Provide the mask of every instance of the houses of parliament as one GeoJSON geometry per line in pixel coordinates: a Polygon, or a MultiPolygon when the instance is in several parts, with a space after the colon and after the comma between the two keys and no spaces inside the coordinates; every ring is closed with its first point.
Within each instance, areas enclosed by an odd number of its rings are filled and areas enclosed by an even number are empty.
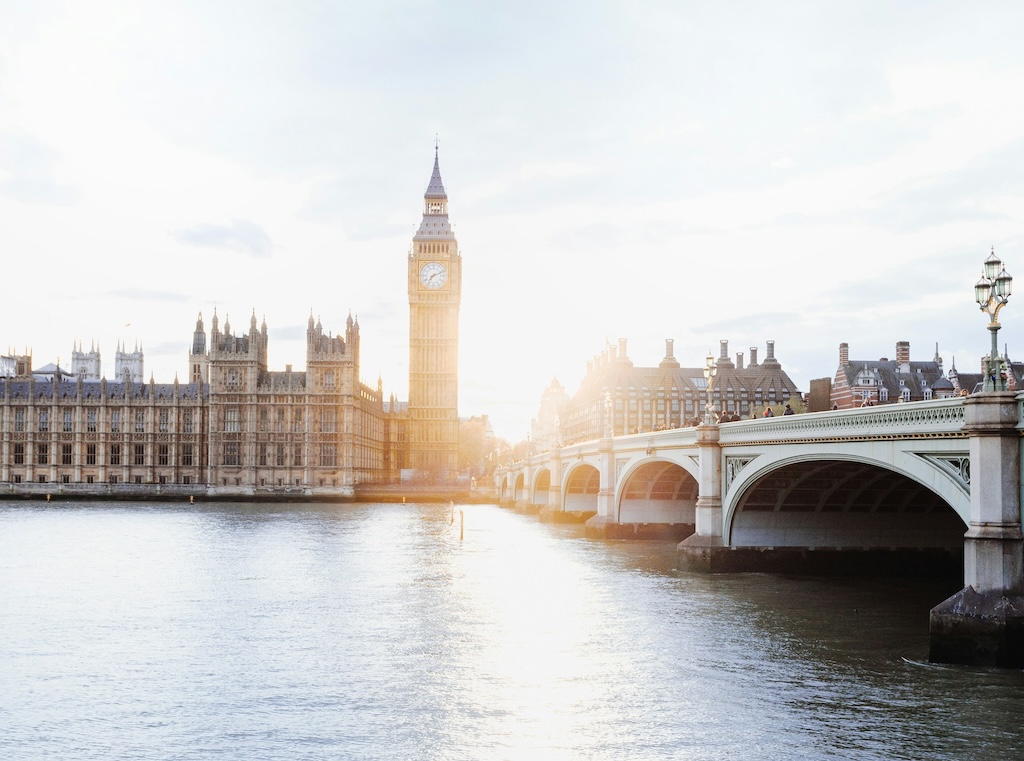
{"type": "Polygon", "coordinates": [[[336,336],[310,315],[306,332],[306,367],[301,371],[268,369],[268,328],[253,315],[246,330],[236,333],[212,314],[208,336],[200,313],[189,349],[187,382],[159,383],[144,380],[142,351],[118,348],[113,379],[101,377],[99,350],[75,347],[68,371],[54,365],[33,369],[31,355],[0,357],[0,490],[11,493],[63,489],[88,493],[179,492],[233,495],[300,493],[309,496],[351,496],[358,485],[396,482],[405,475],[440,484],[454,477],[458,467],[458,343],[462,258],[448,216],[448,202],[435,149],[435,161],[424,199],[423,215],[408,254],[409,340],[409,397],[407,403],[384,397],[381,380],[374,387],[360,381],[360,328],[351,315],[336,336]]]}

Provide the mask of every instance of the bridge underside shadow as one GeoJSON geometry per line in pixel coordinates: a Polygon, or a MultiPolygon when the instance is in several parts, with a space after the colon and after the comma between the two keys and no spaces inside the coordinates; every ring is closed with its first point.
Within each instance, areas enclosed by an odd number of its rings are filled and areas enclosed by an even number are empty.
{"type": "Polygon", "coordinates": [[[715,548],[696,535],[680,545],[680,567],[708,571],[751,571],[933,576],[954,578],[962,574],[964,534],[967,527],[949,504],[925,486],[901,474],[874,465],[848,461],[808,461],[785,466],[766,474],[750,485],[737,500],[730,520],[726,520],[724,543],[715,548]]]}
{"type": "Polygon", "coordinates": [[[644,464],[629,475],[624,484],[614,518],[596,516],[586,522],[587,536],[610,539],[654,539],[678,541],[694,533],[695,509],[699,487],[697,481],[678,464],[658,461],[644,464]]]}

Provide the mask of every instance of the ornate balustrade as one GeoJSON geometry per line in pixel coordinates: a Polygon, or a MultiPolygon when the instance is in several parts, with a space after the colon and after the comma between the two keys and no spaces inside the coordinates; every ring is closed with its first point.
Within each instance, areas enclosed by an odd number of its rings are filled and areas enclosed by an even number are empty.
{"type": "Polygon", "coordinates": [[[967,437],[962,428],[964,421],[963,398],[946,399],[787,416],[736,422],[721,426],[721,442],[723,446],[755,443],[851,440],[883,440],[942,437],[967,437]]]}

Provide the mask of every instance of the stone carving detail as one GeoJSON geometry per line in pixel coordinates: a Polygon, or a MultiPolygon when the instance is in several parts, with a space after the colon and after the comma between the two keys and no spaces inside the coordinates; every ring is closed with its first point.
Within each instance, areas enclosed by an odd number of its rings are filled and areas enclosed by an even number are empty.
{"type": "Polygon", "coordinates": [[[621,476],[622,471],[629,461],[629,458],[616,458],[616,483],[621,476]]]}
{"type": "Polygon", "coordinates": [[[755,458],[753,457],[726,457],[726,491],[730,487],[734,480],[741,470],[755,458]]]}
{"type": "Polygon", "coordinates": [[[970,493],[970,455],[932,455],[922,454],[918,455],[927,460],[952,477],[965,492],[970,493]]]}

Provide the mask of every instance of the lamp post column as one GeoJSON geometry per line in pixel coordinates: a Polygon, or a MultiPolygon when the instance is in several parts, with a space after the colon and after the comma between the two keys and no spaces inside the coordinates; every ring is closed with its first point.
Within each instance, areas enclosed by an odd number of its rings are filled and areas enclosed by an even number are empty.
{"type": "Polygon", "coordinates": [[[695,507],[695,532],[676,547],[679,567],[689,570],[712,572],[718,569],[723,545],[722,480],[722,467],[720,435],[714,403],[713,389],[716,368],[713,355],[709,352],[704,370],[707,400],[703,421],[696,427],[696,443],[698,447],[699,489],[695,507]]]}
{"type": "Polygon", "coordinates": [[[934,662],[1024,668],[1024,544],[1021,533],[1020,432],[1017,427],[1019,402],[1014,392],[993,391],[972,395],[965,400],[965,429],[970,437],[971,505],[969,528],[964,539],[964,589],[931,610],[929,659],[934,662]]]}
{"type": "Polygon", "coordinates": [[[706,538],[713,544],[721,547],[723,530],[722,507],[722,481],[721,452],[719,442],[720,437],[714,400],[714,384],[717,370],[714,357],[709,351],[706,361],[704,372],[706,383],[707,402],[703,422],[696,430],[696,442],[699,448],[698,458],[700,470],[699,495],[695,506],[695,534],[706,538]]]}
{"type": "Polygon", "coordinates": [[[723,533],[721,449],[719,443],[720,432],[717,424],[701,424],[696,431],[699,453],[698,458],[700,470],[699,495],[695,506],[695,535],[706,538],[713,546],[721,546],[723,533]]]}
{"type": "Polygon", "coordinates": [[[547,507],[549,511],[556,512],[560,512],[563,510],[562,497],[562,467],[561,450],[560,446],[551,451],[550,460],[550,476],[547,507]]]}
{"type": "Polygon", "coordinates": [[[607,437],[599,440],[599,489],[597,497],[597,515],[605,523],[614,523],[618,521],[615,512],[616,473],[615,468],[613,442],[613,438],[607,437]]]}
{"type": "Polygon", "coordinates": [[[997,593],[1021,594],[1024,590],[1024,567],[1022,555],[1020,465],[1020,432],[1018,428],[1018,402],[1013,392],[993,392],[969,397],[965,400],[965,429],[970,436],[971,488],[971,520],[965,539],[964,585],[982,594],[997,593]]]}
{"type": "Polygon", "coordinates": [[[970,519],[964,542],[964,589],[931,610],[929,659],[937,662],[1024,668],[1024,542],[1021,530],[1021,448],[1019,424],[1021,397],[1007,390],[1006,373],[997,349],[998,313],[1008,300],[1012,280],[994,253],[986,261],[983,277],[976,285],[976,302],[990,317],[991,351],[986,360],[984,390],[965,399],[963,430],[969,435],[970,465],[970,519]]]}

